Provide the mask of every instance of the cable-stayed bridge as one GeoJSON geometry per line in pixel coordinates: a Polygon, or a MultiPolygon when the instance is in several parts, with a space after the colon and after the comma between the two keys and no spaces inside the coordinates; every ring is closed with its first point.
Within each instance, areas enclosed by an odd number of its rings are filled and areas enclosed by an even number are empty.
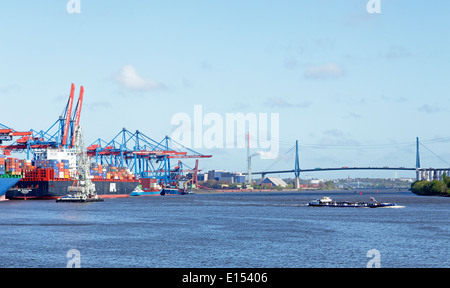
{"type": "MultiPolygon", "coordinates": [[[[299,157],[299,149],[298,140],[296,141],[296,145],[291,149],[296,148],[294,169],[280,170],[272,170],[252,172],[251,167],[251,156],[249,156],[248,163],[249,163],[248,172],[243,174],[248,176],[249,181],[250,183],[253,175],[261,175],[262,179],[271,174],[277,174],[294,173],[296,180],[296,184],[298,187],[301,173],[312,172],[335,171],[364,170],[382,170],[405,171],[416,171],[416,180],[441,180],[444,174],[450,175],[450,164],[448,168],[421,168],[420,159],[420,153],[419,149],[420,145],[419,138],[416,138],[416,163],[415,167],[403,167],[381,166],[355,166],[331,167],[307,169],[300,168],[299,157]]],[[[436,156],[441,158],[425,146],[424,147],[436,156]]]]}

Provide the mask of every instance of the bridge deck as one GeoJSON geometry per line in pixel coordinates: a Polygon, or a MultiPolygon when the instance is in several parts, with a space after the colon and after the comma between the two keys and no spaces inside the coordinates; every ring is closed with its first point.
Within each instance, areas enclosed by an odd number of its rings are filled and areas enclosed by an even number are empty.
{"type": "MultiPolygon", "coordinates": [[[[416,171],[416,168],[398,167],[341,167],[337,168],[326,168],[304,169],[299,169],[300,173],[307,172],[314,172],[329,171],[350,170],[388,170],[409,171],[416,171]]],[[[255,175],[279,174],[286,173],[293,173],[296,171],[293,169],[291,170],[270,171],[262,172],[253,172],[250,174],[255,175]]],[[[243,173],[243,175],[248,175],[248,173],[243,173]]]]}

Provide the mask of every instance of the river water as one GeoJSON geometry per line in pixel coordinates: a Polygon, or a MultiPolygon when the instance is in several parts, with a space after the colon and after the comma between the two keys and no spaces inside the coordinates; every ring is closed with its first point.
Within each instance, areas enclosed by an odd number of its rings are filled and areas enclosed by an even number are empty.
{"type": "Polygon", "coordinates": [[[107,199],[103,202],[86,204],[58,203],[51,201],[9,201],[0,203],[0,267],[65,267],[69,264],[78,267],[132,267],[207,268],[288,267],[348,267],[365,268],[368,264],[383,268],[398,267],[450,267],[450,253],[448,247],[450,236],[450,198],[417,196],[407,191],[383,190],[362,190],[362,196],[359,191],[337,192],[266,192],[212,194],[114,199],[107,199]],[[402,207],[397,209],[381,208],[375,209],[353,208],[317,208],[304,206],[308,201],[329,195],[334,200],[367,201],[373,196],[380,202],[395,202],[402,207]]]}

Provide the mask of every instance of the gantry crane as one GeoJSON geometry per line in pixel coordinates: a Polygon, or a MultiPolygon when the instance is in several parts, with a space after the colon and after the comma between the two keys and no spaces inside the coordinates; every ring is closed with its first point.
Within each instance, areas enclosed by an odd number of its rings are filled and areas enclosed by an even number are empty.
{"type": "Polygon", "coordinates": [[[38,131],[32,129],[27,132],[17,132],[12,129],[0,124],[0,145],[2,141],[12,141],[14,136],[22,136],[21,138],[8,145],[0,146],[0,147],[5,153],[18,152],[27,152],[27,159],[30,159],[30,154],[43,149],[54,148],[74,148],[75,142],[75,132],[80,123],[80,118],[84,92],[84,87],[81,85],[79,98],[73,114],[72,111],[75,89],[75,85],[72,83],[69,99],[63,113],[59,118],[49,129],[38,131]]]}
{"type": "MultiPolygon", "coordinates": [[[[188,159],[197,158],[196,165],[196,169],[192,170],[196,179],[198,172],[198,158],[209,158],[213,156],[209,155],[204,155],[197,152],[184,146],[167,136],[162,140],[158,142],[145,135],[139,131],[133,133],[124,128],[111,141],[107,142],[101,139],[97,139],[87,148],[89,156],[97,162],[101,164],[108,164],[120,167],[128,167],[136,176],[136,178],[151,178],[158,179],[160,183],[166,186],[170,186],[175,179],[175,174],[181,175],[189,171],[178,168],[176,169],[171,168],[171,159],[188,159]]],[[[198,182],[195,178],[194,183],[198,182]]]]}

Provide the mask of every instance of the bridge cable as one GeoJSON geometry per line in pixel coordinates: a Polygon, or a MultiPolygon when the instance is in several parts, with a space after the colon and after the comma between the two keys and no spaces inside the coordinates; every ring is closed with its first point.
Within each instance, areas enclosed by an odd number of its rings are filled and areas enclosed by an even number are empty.
{"type": "Polygon", "coordinates": [[[445,163],[447,164],[445,165],[449,165],[450,168],[450,163],[448,162],[444,159],[439,156],[427,147],[421,143],[419,144],[426,149],[439,159],[445,163]]]}
{"type": "Polygon", "coordinates": [[[289,154],[292,150],[296,148],[295,144],[291,149],[290,149],[284,154],[280,156],[278,156],[278,159],[273,162],[269,167],[262,171],[270,171],[270,169],[282,159],[285,158],[282,156],[285,156],[289,154]]]}

